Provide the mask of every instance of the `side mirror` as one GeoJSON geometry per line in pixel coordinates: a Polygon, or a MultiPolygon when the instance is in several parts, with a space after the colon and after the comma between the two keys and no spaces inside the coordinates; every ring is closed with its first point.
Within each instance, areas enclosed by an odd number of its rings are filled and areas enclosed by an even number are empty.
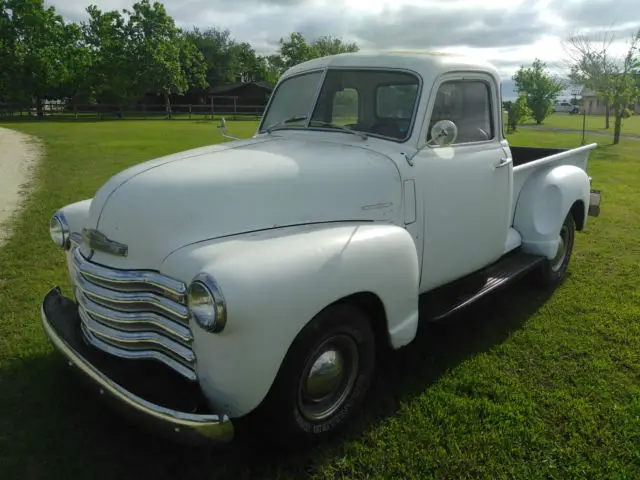
{"type": "Polygon", "coordinates": [[[430,145],[434,144],[438,146],[446,146],[452,144],[456,140],[458,133],[458,129],[454,122],[449,120],[440,120],[434,124],[431,130],[431,140],[427,143],[430,145]]]}
{"type": "Polygon", "coordinates": [[[457,127],[453,121],[447,120],[440,120],[434,124],[431,130],[431,140],[411,154],[404,154],[408,164],[412,166],[414,165],[413,159],[418,153],[429,145],[445,146],[452,144],[456,140],[458,133],[457,127]]]}
{"type": "Polygon", "coordinates": [[[222,130],[221,131],[223,137],[231,139],[238,140],[238,139],[239,138],[228,135],[226,127],[226,121],[224,117],[223,117],[221,121],[221,124],[217,127],[222,130]]]}

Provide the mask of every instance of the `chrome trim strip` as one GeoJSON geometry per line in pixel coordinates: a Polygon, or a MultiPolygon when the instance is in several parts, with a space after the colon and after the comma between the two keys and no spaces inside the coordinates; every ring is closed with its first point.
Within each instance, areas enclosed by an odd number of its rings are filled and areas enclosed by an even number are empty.
{"type": "Polygon", "coordinates": [[[90,229],[84,228],[82,231],[83,240],[84,240],[89,249],[100,251],[111,254],[126,257],[128,254],[128,247],[127,245],[108,238],[101,232],[96,229],[90,229]]]}
{"type": "Polygon", "coordinates": [[[310,104],[310,108],[307,114],[307,120],[304,128],[309,130],[310,123],[314,112],[326,78],[328,70],[328,66],[325,66],[323,69],[312,103],[310,104]]]}
{"type": "Polygon", "coordinates": [[[143,353],[150,352],[154,352],[164,355],[164,350],[187,366],[191,366],[195,361],[195,357],[192,351],[173,341],[154,332],[126,332],[111,328],[97,321],[80,308],[78,312],[84,326],[95,336],[99,337],[104,341],[127,352],[143,353]]]}
{"type": "Polygon", "coordinates": [[[51,303],[52,295],[56,293],[54,288],[46,296],[40,308],[42,326],[45,333],[55,348],[68,360],[70,365],[78,368],[81,373],[111,399],[137,418],[150,421],[181,438],[189,439],[193,435],[206,441],[227,442],[233,439],[234,433],[233,425],[227,415],[201,414],[180,411],[161,406],[148,401],[136,395],[114,382],[95,367],[79,353],[60,335],[47,317],[45,306],[51,303]]]}
{"type": "Polygon", "coordinates": [[[166,298],[150,292],[124,292],[114,291],[91,283],[77,270],[75,281],[76,285],[88,298],[101,305],[108,308],[115,308],[127,312],[133,312],[148,311],[150,307],[155,308],[157,313],[163,313],[168,314],[176,320],[187,324],[190,316],[187,307],[166,298]]]}
{"type": "Polygon", "coordinates": [[[82,273],[89,280],[94,280],[108,288],[124,290],[126,286],[132,288],[139,287],[157,293],[164,295],[177,302],[184,304],[186,301],[187,285],[177,280],[172,279],[153,271],[145,270],[135,271],[117,270],[103,267],[88,261],[83,257],[79,249],[75,249],[73,253],[73,259],[76,266],[82,273]]]}
{"type": "Polygon", "coordinates": [[[61,227],[63,238],[63,245],[59,246],[61,249],[68,250],[71,246],[70,236],[71,234],[70,230],[69,225],[64,214],[61,209],[59,210],[53,215],[52,220],[56,218],[61,227]]]}
{"type": "Polygon", "coordinates": [[[121,358],[133,360],[154,360],[163,363],[185,378],[191,381],[197,381],[197,375],[194,371],[175,360],[159,352],[148,350],[125,350],[104,341],[95,335],[82,322],[81,329],[86,341],[95,347],[107,353],[121,358]]]}
{"type": "Polygon", "coordinates": [[[193,316],[196,322],[203,330],[214,333],[219,333],[223,331],[227,322],[227,315],[228,315],[226,303],[223,293],[220,287],[213,277],[207,273],[200,273],[193,279],[192,284],[196,282],[201,283],[209,293],[214,303],[215,313],[215,317],[212,324],[207,325],[202,319],[197,319],[195,312],[193,316]]]}
{"type": "Polygon", "coordinates": [[[71,241],[73,247],[74,243],[76,245],[81,245],[82,243],[82,236],[80,233],[76,232],[71,232],[70,237],[70,243],[71,241]]]}
{"type": "Polygon", "coordinates": [[[193,339],[190,329],[183,324],[171,321],[167,318],[151,312],[120,312],[106,308],[92,301],[81,293],[76,299],[81,307],[97,321],[103,321],[108,323],[110,327],[128,331],[143,331],[143,329],[156,329],[172,336],[177,340],[189,345],[193,339]]]}

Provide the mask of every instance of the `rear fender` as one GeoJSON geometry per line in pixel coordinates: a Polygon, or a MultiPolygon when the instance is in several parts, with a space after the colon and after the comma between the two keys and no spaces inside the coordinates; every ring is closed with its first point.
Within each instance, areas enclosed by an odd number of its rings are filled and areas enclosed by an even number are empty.
{"type": "Polygon", "coordinates": [[[580,231],[586,224],[590,194],[590,187],[589,178],[583,169],[573,165],[561,165],[550,168],[546,168],[532,174],[522,188],[516,206],[513,226],[522,235],[522,250],[528,253],[542,255],[550,259],[554,257],[558,248],[559,232],[566,215],[571,211],[580,231]]]}
{"type": "Polygon", "coordinates": [[[419,264],[414,242],[407,231],[394,225],[368,224],[335,224],[331,225],[283,228],[232,237],[186,246],[170,255],[163,263],[162,273],[189,281],[199,272],[206,272],[216,280],[225,298],[228,312],[226,327],[221,333],[208,333],[192,322],[198,376],[202,389],[214,405],[233,416],[244,415],[259,405],[267,393],[293,340],[305,325],[327,306],[355,293],[366,292],[376,295],[384,308],[390,344],[397,349],[414,339],[417,327],[419,264]]]}

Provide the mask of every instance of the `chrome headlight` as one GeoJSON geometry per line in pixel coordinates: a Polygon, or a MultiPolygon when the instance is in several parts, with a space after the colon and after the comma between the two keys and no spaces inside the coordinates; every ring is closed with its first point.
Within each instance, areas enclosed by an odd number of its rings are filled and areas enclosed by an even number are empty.
{"type": "Polygon", "coordinates": [[[64,216],[61,212],[57,212],[50,220],[50,227],[49,229],[51,238],[57,246],[61,248],[68,249],[70,245],[70,232],[69,227],[64,216]]]}
{"type": "Polygon", "coordinates": [[[189,287],[187,301],[189,310],[200,327],[207,331],[215,333],[219,333],[225,328],[227,316],[227,312],[225,300],[219,287],[213,278],[207,274],[199,274],[194,279],[189,287]]]}

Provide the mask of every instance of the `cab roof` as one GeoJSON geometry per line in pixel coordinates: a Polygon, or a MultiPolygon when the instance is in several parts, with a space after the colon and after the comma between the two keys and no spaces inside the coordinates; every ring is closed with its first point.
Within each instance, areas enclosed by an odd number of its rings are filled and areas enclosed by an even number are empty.
{"type": "Polygon", "coordinates": [[[445,53],[426,51],[381,51],[377,52],[365,52],[345,53],[313,59],[296,65],[287,70],[282,77],[286,77],[311,70],[327,68],[345,68],[349,67],[364,68],[396,68],[414,71],[424,77],[433,77],[451,71],[483,71],[498,77],[497,69],[490,63],[484,60],[473,57],[445,53]]]}

